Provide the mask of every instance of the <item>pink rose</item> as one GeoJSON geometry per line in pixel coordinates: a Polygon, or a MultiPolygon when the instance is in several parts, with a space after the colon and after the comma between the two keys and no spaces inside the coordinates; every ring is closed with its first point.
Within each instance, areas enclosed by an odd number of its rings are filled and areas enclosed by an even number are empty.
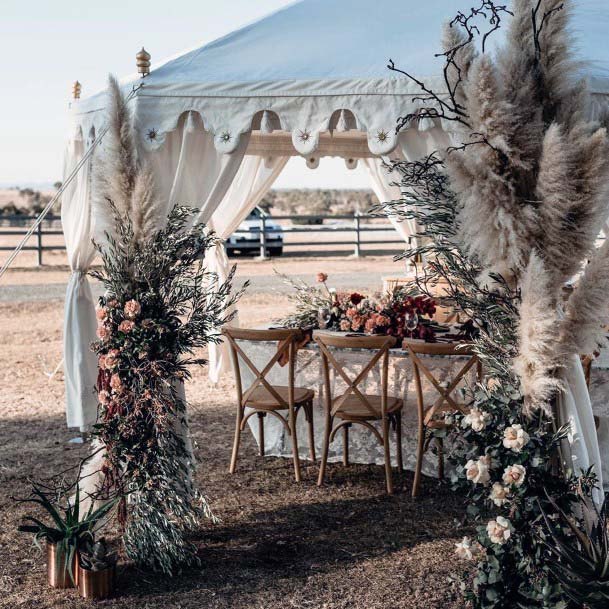
{"type": "Polygon", "coordinates": [[[105,390],[102,390],[98,392],[98,398],[99,402],[103,405],[107,405],[110,401],[111,397],[109,392],[105,390]]]}
{"type": "Polygon", "coordinates": [[[133,321],[129,320],[124,320],[118,325],[118,330],[124,333],[128,333],[135,327],[135,323],[133,321]]]}
{"type": "Polygon", "coordinates": [[[98,359],[98,367],[103,370],[104,369],[106,369],[106,355],[100,355],[98,359]]]}
{"type": "Polygon", "coordinates": [[[320,272],[316,275],[317,282],[323,283],[328,280],[328,276],[326,273],[320,272]]]}
{"type": "Polygon", "coordinates": [[[127,319],[134,319],[138,316],[141,311],[141,307],[139,303],[134,300],[130,300],[125,304],[124,309],[124,314],[127,319]]]}
{"type": "Polygon", "coordinates": [[[108,339],[110,337],[111,333],[108,327],[102,324],[97,327],[97,329],[96,334],[99,339],[104,341],[108,339]]]}
{"type": "Polygon", "coordinates": [[[340,330],[344,332],[350,331],[351,329],[351,325],[349,321],[350,320],[344,319],[340,321],[340,330]]]}
{"type": "Polygon", "coordinates": [[[101,307],[96,310],[96,316],[99,321],[104,321],[107,317],[107,310],[105,307],[101,307]]]}
{"type": "Polygon", "coordinates": [[[117,373],[114,373],[111,377],[110,381],[110,385],[112,389],[115,393],[120,393],[123,389],[123,385],[122,381],[120,377],[117,373]]]}
{"type": "Polygon", "coordinates": [[[112,349],[106,354],[105,359],[105,368],[109,370],[115,369],[118,364],[120,353],[119,349],[112,349]]]}

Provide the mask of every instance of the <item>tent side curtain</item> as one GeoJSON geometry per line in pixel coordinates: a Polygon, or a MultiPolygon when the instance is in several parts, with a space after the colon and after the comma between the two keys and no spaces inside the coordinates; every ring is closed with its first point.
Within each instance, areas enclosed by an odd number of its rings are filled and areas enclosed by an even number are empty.
{"type": "MultiPolygon", "coordinates": [[[[220,205],[213,214],[209,223],[210,229],[214,230],[220,239],[227,240],[230,236],[247,217],[252,210],[261,200],[271,187],[287,163],[290,157],[273,157],[264,159],[259,156],[246,156],[229,190],[220,205]]],[[[227,345],[223,342],[209,345],[209,377],[212,382],[217,383],[222,374],[228,371],[230,359],[227,345]]],[[[216,273],[219,281],[225,281],[230,271],[230,265],[224,244],[220,243],[207,253],[206,264],[209,270],[216,273]]],[[[238,326],[238,319],[236,315],[231,323],[238,326]]]]}
{"type": "MultiPolygon", "coordinates": [[[[97,360],[90,348],[91,342],[95,340],[96,325],[95,310],[92,292],[86,274],[96,253],[92,242],[93,224],[91,209],[91,180],[92,162],[90,158],[63,193],[61,214],[68,261],[71,271],[66,293],[64,312],[64,371],[66,391],[66,410],[68,427],[76,427],[84,431],[95,422],[97,413],[97,400],[94,388],[97,374],[97,360]]],[[[69,141],[64,158],[64,178],[69,175],[84,156],[93,139],[92,134],[85,143],[80,135],[69,141]]]]}

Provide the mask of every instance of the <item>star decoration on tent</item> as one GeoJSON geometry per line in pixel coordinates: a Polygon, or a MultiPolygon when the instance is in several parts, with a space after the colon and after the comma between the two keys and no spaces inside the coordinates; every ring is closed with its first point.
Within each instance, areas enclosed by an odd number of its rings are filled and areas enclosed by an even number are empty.
{"type": "Polygon", "coordinates": [[[231,135],[229,131],[224,131],[220,134],[220,138],[219,138],[222,143],[229,143],[231,140],[231,135]]]}
{"type": "Polygon", "coordinates": [[[310,139],[311,135],[311,133],[307,130],[302,131],[302,129],[299,133],[298,138],[299,136],[300,141],[305,142],[306,142],[310,139]]]}
{"type": "Polygon", "coordinates": [[[378,142],[382,143],[386,142],[389,136],[388,132],[384,130],[379,130],[376,137],[377,137],[378,142]]]}
{"type": "Polygon", "coordinates": [[[155,128],[150,128],[152,129],[149,129],[146,135],[146,137],[149,139],[147,140],[153,141],[157,138],[158,132],[155,128]]]}

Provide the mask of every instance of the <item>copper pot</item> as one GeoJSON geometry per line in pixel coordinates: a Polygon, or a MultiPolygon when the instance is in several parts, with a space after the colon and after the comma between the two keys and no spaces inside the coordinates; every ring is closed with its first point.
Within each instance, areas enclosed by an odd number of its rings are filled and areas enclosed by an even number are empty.
{"type": "Polygon", "coordinates": [[[101,599],[108,598],[112,594],[114,589],[115,569],[114,565],[106,569],[95,571],[86,569],[79,565],[78,568],[78,589],[80,596],[86,599],[101,599]]]}
{"type": "Polygon", "coordinates": [[[47,542],[47,577],[48,583],[51,587],[60,588],[72,588],[76,586],[78,577],[77,568],[77,557],[75,552],[72,564],[72,572],[75,582],[71,577],[63,556],[63,552],[59,550],[55,543],[47,542]]]}

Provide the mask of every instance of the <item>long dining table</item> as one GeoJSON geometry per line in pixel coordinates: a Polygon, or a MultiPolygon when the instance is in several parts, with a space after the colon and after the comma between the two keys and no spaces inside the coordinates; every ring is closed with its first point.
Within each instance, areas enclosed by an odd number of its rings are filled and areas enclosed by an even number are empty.
{"type": "MultiPolygon", "coordinates": [[[[413,370],[408,351],[400,346],[391,349],[389,357],[389,371],[388,394],[403,399],[405,403],[402,422],[402,444],[405,469],[414,470],[416,456],[418,415],[413,370]]],[[[318,346],[313,340],[298,349],[295,374],[295,386],[312,389],[315,393],[314,416],[316,454],[321,454],[325,408],[322,360],[318,346]]],[[[349,460],[354,463],[373,464],[384,464],[383,447],[370,431],[359,425],[354,425],[349,432],[349,460]]],[[[291,440],[284,426],[274,417],[266,417],[264,424],[265,456],[292,457],[291,440]]],[[[463,365],[464,356],[445,356],[431,355],[424,356],[426,365],[438,379],[451,378],[463,365]]],[[[370,360],[371,352],[361,349],[338,349],[333,353],[346,372],[354,378],[370,360]]],[[[241,341],[241,346],[254,365],[260,369],[274,356],[278,343],[241,341]]],[[[304,413],[299,413],[297,421],[297,435],[301,460],[309,458],[307,429],[304,413]]],[[[381,394],[380,369],[378,365],[367,375],[360,388],[368,394],[381,394]]],[[[287,385],[287,368],[276,364],[266,377],[271,384],[287,385]]],[[[426,451],[423,462],[423,474],[437,477],[437,457],[430,451],[426,451]]],[[[330,446],[329,461],[336,462],[342,459],[343,449],[341,437],[337,436],[330,446]]],[[[346,389],[346,383],[337,374],[331,380],[332,395],[338,395],[346,389]]],[[[241,368],[243,386],[248,387],[256,378],[243,362],[241,368]]],[[[253,417],[248,420],[250,429],[259,444],[258,422],[253,417]]],[[[423,386],[432,403],[439,396],[431,386],[423,386]]],[[[392,434],[392,461],[395,466],[395,435],[392,434]]],[[[468,374],[465,382],[471,382],[474,377],[468,374]]]]}

